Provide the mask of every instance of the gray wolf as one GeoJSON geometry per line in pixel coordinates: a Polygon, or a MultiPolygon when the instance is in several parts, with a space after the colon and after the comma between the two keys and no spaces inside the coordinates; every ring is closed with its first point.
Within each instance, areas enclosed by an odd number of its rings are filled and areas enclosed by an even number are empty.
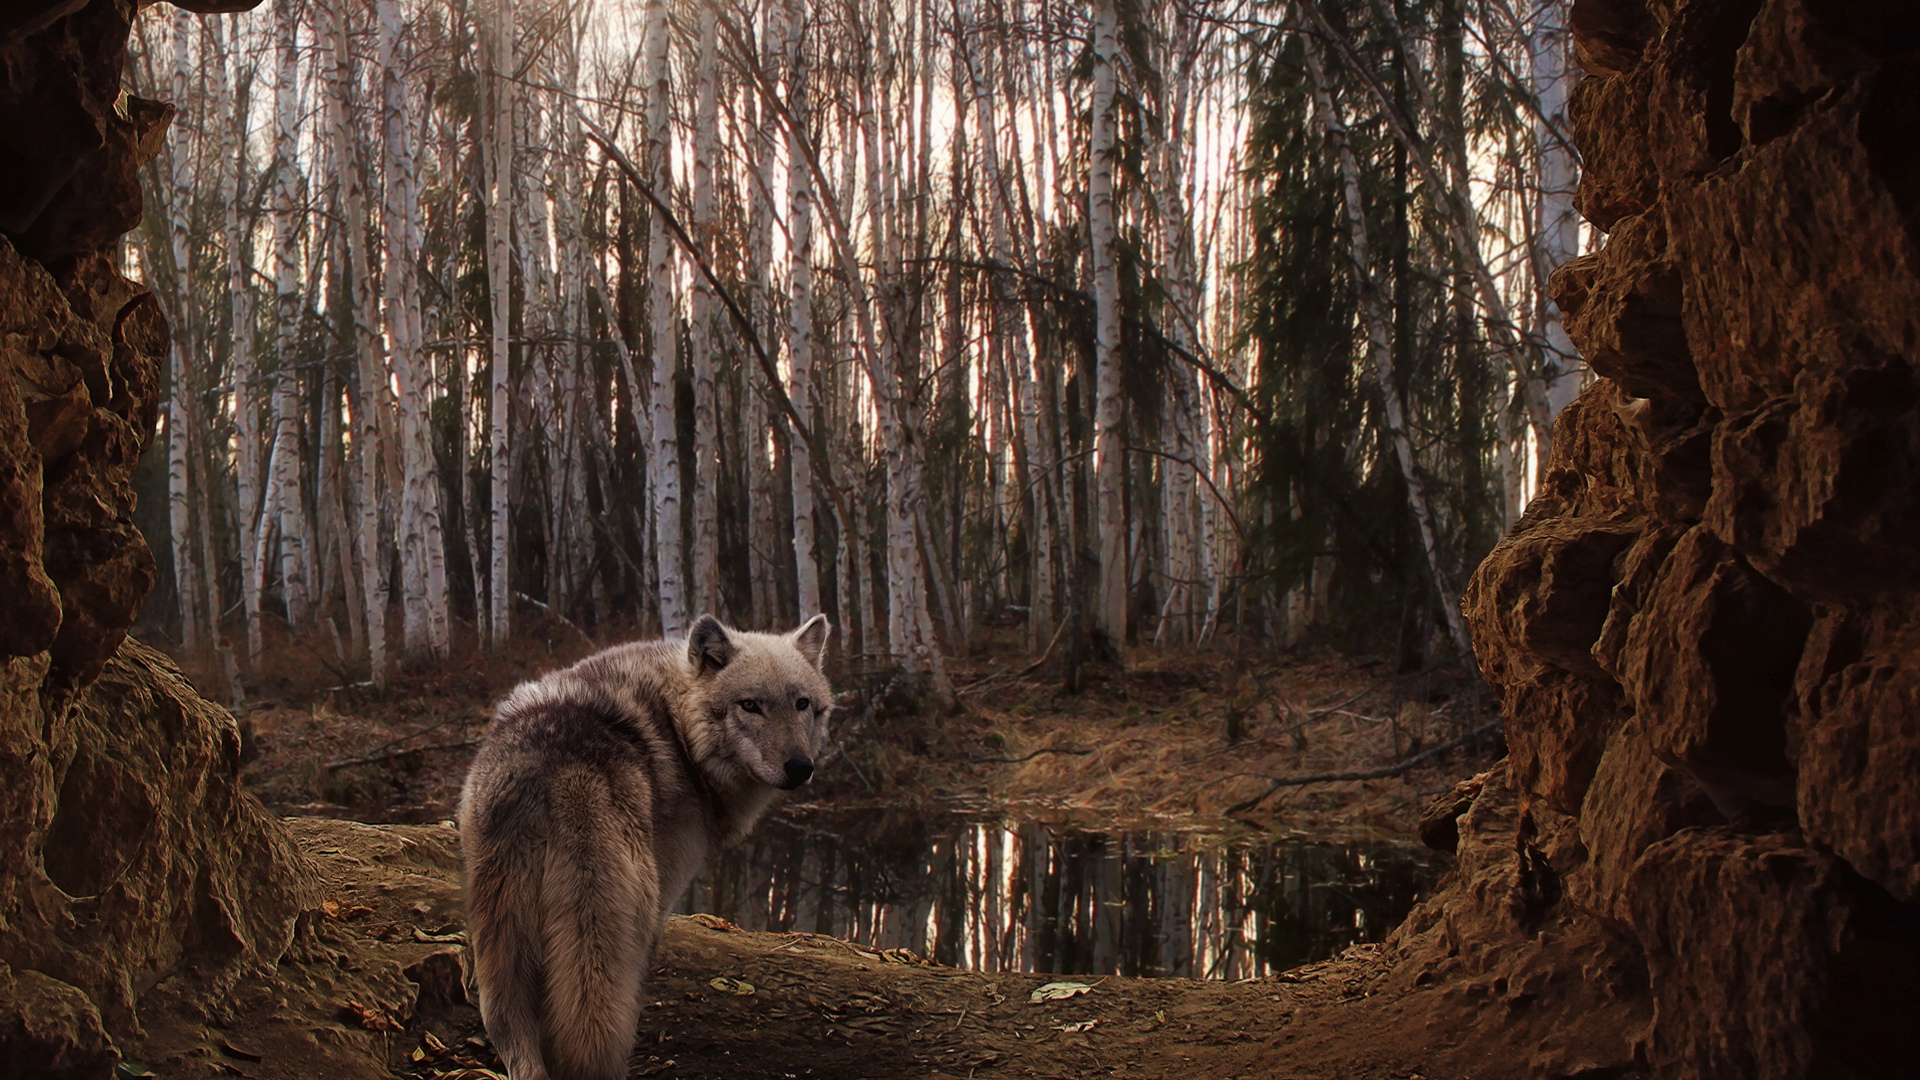
{"type": "Polygon", "coordinates": [[[711,851],[741,839],[780,791],[807,784],[825,735],[832,698],[822,667],[830,626],[818,615],[787,635],[736,631],[703,614],[684,639],[620,645],[516,688],[502,702],[463,787],[459,815],[468,921],[482,1016],[490,1039],[513,1080],[596,1080],[624,1077],[640,1014],[642,986],[666,916],[711,851]]]}

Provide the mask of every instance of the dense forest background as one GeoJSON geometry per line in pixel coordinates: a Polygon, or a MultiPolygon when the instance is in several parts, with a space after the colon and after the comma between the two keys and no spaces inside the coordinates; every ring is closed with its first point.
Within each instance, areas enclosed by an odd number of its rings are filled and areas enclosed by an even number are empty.
{"type": "Polygon", "coordinates": [[[1466,651],[1456,600],[1467,572],[1518,515],[1545,464],[1552,418],[1585,375],[1545,290],[1546,273],[1580,250],[1566,109],[1572,67],[1563,0],[1094,0],[620,0],[277,0],[247,16],[204,19],[156,6],[136,26],[133,92],[181,106],[173,134],[145,177],[148,215],[126,258],[162,298],[175,331],[163,433],[141,472],[143,525],[162,568],[148,618],[239,695],[271,642],[301,638],[334,669],[383,683],[399,664],[506,647],[525,626],[679,632],[702,610],[757,627],[828,613],[852,668],[905,670],[946,688],[945,660],[1000,640],[1066,657],[1069,676],[1127,643],[1175,648],[1219,637],[1388,650],[1409,667],[1466,651]]]}

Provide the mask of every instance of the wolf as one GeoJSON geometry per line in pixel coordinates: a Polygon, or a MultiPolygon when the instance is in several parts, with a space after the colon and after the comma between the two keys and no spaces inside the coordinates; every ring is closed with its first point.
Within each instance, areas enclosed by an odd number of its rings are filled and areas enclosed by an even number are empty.
{"type": "Polygon", "coordinates": [[[624,1077],[640,1014],[642,986],[666,916],[711,851],[739,841],[779,793],[808,783],[825,737],[832,699],[823,664],[830,627],[818,614],[787,634],[742,632],[703,614],[683,639],[622,644],[518,687],[505,698],[465,780],[459,810],[464,890],[481,1014],[489,1037],[513,1080],[598,1080],[624,1077]]]}

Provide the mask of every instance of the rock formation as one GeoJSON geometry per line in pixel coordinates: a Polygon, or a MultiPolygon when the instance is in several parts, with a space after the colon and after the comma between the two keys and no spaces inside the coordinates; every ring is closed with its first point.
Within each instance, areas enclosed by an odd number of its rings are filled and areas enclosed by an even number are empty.
{"type": "Polygon", "coordinates": [[[1478,570],[1466,597],[1478,658],[1506,708],[1510,757],[1459,821],[1459,879],[1399,933],[1407,970],[1428,981],[1500,976],[1509,1008],[1559,1008],[1569,1022],[1608,1014],[1620,1030],[1531,1063],[1538,1074],[1724,1078],[1911,1076],[1920,1052],[1920,718],[1920,220],[1920,8],[1897,0],[1577,0],[1572,19],[1585,76],[1571,105],[1585,166],[1579,205],[1608,241],[1557,272],[1554,293],[1598,379],[1558,420],[1552,463],[1538,500],[1478,570]],[[1512,996],[1529,967],[1546,972],[1519,1007],[1512,996]]]}
{"type": "Polygon", "coordinates": [[[132,523],[131,471],[154,436],[169,335],[155,299],[117,271],[119,237],[141,218],[137,168],[159,151],[172,107],[119,95],[133,0],[29,0],[0,19],[0,322],[0,700],[0,1004],[0,1076],[110,1076],[116,1055],[110,1035],[139,1031],[141,995],[168,978],[191,971],[211,988],[287,951],[306,873],[282,826],[239,788],[237,730],[225,711],[203,701],[164,657],[125,638],[155,575],[154,559],[132,523]]]}

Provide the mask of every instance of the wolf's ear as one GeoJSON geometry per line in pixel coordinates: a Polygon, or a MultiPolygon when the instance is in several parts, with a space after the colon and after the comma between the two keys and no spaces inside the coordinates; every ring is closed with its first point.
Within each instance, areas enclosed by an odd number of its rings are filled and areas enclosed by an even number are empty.
{"type": "Polygon", "coordinates": [[[826,648],[831,629],[830,623],[823,614],[816,614],[790,636],[796,648],[818,669],[823,670],[826,648]]]}
{"type": "Polygon", "coordinates": [[[724,668],[733,658],[737,649],[726,628],[711,614],[703,614],[695,622],[688,634],[688,656],[697,674],[704,674],[724,668]]]}

